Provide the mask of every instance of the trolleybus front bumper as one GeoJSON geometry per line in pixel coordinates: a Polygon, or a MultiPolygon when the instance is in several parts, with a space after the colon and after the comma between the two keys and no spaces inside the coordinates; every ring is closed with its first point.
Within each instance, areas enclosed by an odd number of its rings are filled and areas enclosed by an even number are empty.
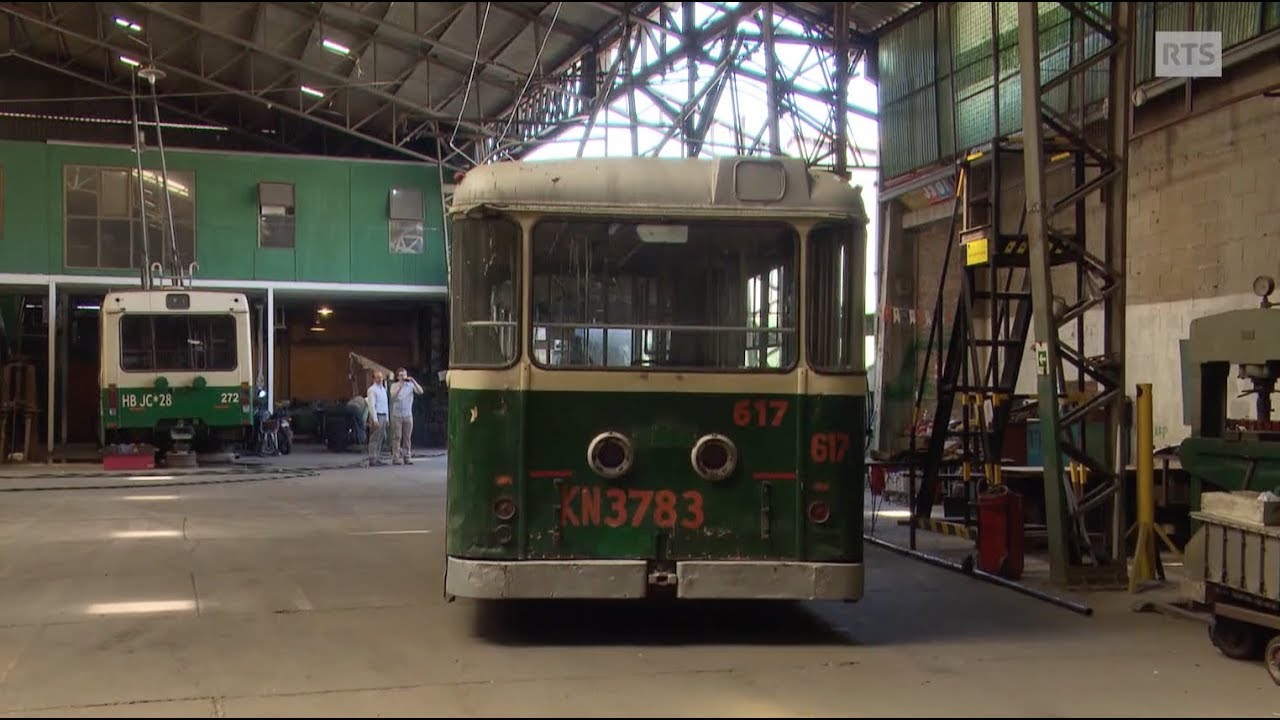
{"type": "Polygon", "coordinates": [[[699,599],[858,600],[863,594],[864,571],[862,563],[832,563],[769,561],[677,561],[674,575],[651,572],[648,563],[642,560],[495,561],[447,557],[446,593],[451,596],[487,599],[627,599],[645,598],[651,585],[675,585],[678,598],[699,599]]]}

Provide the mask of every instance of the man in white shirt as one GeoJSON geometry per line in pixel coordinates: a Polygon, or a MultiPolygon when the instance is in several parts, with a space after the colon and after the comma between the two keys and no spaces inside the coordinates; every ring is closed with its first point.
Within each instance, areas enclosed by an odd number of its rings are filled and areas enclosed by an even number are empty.
{"type": "Polygon", "coordinates": [[[423,389],[416,380],[408,375],[406,369],[402,367],[396,370],[396,380],[391,387],[390,397],[392,402],[391,414],[392,464],[398,464],[402,460],[405,465],[411,465],[411,439],[413,424],[413,409],[414,395],[423,395],[423,389]]]}
{"type": "Polygon", "coordinates": [[[385,377],[381,371],[374,371],[372,383],[367,390],[366,397],[368,407],[369,429],[367,448],[368,461],[369,465],[384,465],[381,456],[382,445],[385,439],[388,422],[389,405],[387,391],[384,385],[385,377]]]}

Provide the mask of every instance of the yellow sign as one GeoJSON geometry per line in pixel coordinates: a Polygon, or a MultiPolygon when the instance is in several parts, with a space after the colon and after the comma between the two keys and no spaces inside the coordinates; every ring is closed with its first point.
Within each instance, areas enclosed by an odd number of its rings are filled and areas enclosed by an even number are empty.
{"type": "Polygon", "coordinates": [[[978,265],[986,263],[989,259],[988,242],[985,237],[980,237],[968,241],[964,243],[966,253],[965,257],[967,266],[978,265]]]}

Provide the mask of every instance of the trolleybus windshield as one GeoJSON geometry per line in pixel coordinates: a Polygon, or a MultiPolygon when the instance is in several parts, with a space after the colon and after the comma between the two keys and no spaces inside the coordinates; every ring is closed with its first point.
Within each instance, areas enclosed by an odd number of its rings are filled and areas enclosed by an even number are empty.
{"type": "Polygon", "coordinates": [[[794,229],[786,224],[712,220],[674,223],[654,223],[559,218],[539,221],[532,233],[531,350],[534,363],[551,368],[607,368],[786,371],[795,364],[798,352],[797,333],[798,240],[794,229]]]}
{"type": "Polygon", "coordinates": [[[120,319],[121,368],[127,372],[167,371],[227,371],[236,369],[237,363],[235,318],[229,314],[126,314],[120,319]]]}

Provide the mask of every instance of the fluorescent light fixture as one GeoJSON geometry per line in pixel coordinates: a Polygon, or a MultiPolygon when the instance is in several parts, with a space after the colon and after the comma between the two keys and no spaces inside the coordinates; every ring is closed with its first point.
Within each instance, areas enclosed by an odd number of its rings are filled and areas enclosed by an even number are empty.
{"type": "Polygon", "coordinates": [[[156,538],[179,537],[183,534],[180,530],[132,530],[128,531],[116,531],[111,534],[113,538],[120,539],[145,539],[156,538]]]}
{"type": "Polygon", "coordinates": [[[421,530],[390,530],[376,531],[350,532],[349,535],[364,536],[391,535],[417,535],[430,534],[430,530],[423,529],[421,530]]]}
{"type": "Polygon", "coordinates": [[[342,44],[328,38],[324,38],[321,43],[324,48],[330,51],[340,55],[346,56],[350,54],[350,48],[342,44]]]}
{"type": "Polygon", "coordinates": [[[166,481],[175,479],[175,476],[171,475],[132,475],[124,478],[131,481],[166,481]]]}
{"type": "Polygon", "coordinates": [[[323,92],[305,85],[300,86],[300,91],[306,94],[322,98],[325,96],[323,92]]]}
{"type": "Polygon", "coordinates": [[[75,306],[77,310],[90,310],[97,311],[101,309],[101,306],[98,304],[79,304],[75,306]]]}
{"type": "Polygon", "coordinates": [[[120,614],[137,614],[182,611],[190,611],[196,609],[196,603],[192,600],[164,600],[162,601],[146,601],[95,603],[88,606],[85,613],[93,615],[120,614]]]}
{"type": "Polygon", "coordinates": [[[121,62],[132,67],[138,67],[142,64],[138,61],[123,55],[118,58],[121,62]]]}
{"type": "Polygon", "coordinates": [[[113,18],[116,25],[127,29],[133,32],[141,32],[142,29],[140,25],[126,18],[117,16],[113,18]]]}
{"type": "Polygon", "coordinates": [[[322,306],[317,311],[318,314],[323,317],[327,317],[333,313],[333,311],[330,307],[322,306]]]}
{"type": "Polygon", "coordinates": [[[171,494],[167,495],[156,494],[154,495],[131,495],[122,497],[123,500],[136,501],[169,501],[179,499],[179,496],[171,494]]]}

